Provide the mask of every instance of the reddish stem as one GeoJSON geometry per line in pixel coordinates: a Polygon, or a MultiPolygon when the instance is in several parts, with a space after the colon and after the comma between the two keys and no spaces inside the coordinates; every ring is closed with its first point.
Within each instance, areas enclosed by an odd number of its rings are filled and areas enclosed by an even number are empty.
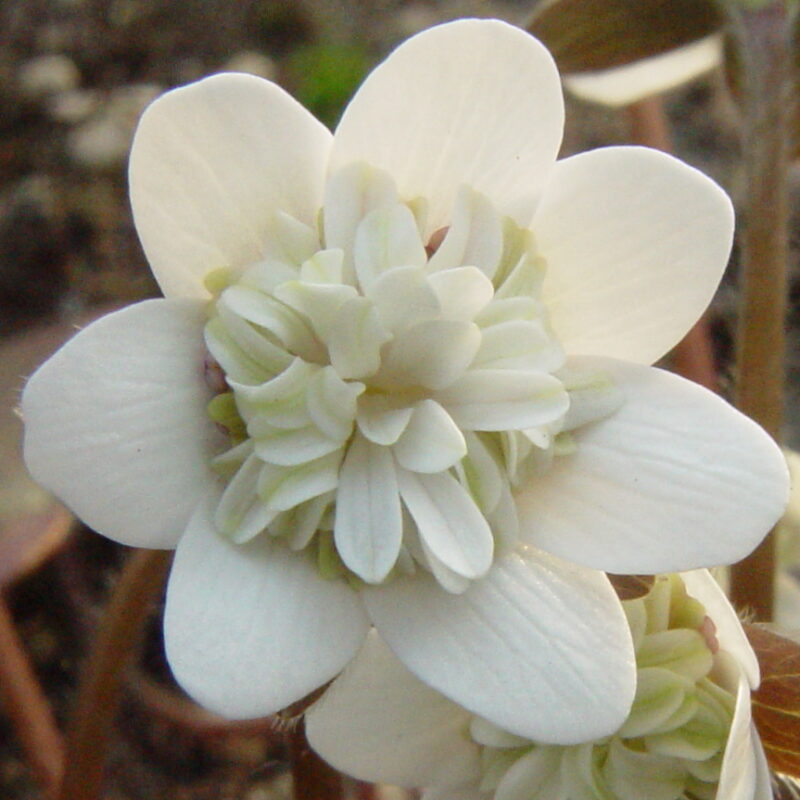
{"type": "Polygon", "coordinates": [[[288,735],[289,748],[295,800],[340,800],[344,798],[342,776],[311,750],[305,735],[304,722],[302,718],[288,735]]]}
{"type": "Polygon", "coordinates": [[[123,677],[137,650],[153,601],[162,588],[171,557],[171,552],[139,550],[129,558],[120,576],[102,622],[80,682],[77,701],[68,733],[66,763],[58,800],[97,800],[101,797],[104,767],[112,736],[112,729],[121,693],[123,677]]]}
{"type": "Polygon", "coordinates": [[[5,711],[16,733],[32,772],[49,797],[54,795],[60,780],[64,761],[63,746],[51,709],[22,644],[5,600],[0,595],[0,693],[5,711]]]}

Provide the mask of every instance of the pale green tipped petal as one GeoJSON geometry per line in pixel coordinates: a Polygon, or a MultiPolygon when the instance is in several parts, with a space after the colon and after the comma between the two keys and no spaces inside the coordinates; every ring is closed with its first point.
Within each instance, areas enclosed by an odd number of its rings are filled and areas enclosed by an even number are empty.
{"type": "Polygon", "coordinates": [[[448,473],[418,475],[403,469],[398,469],[398,483],[403,501],[417,524],[420,536],[434,554],[449,568],[466,578],[478,578],[485,574],[492,564],[493,550],[493,538],[487,522],[463,487],[448,473]]]}
{"type": "Polygon", "coordinates": [[[457,463],[467,454],[467,446],[463,435],[444,408],[433,400],[427,399],[422,401],[415,406],[408,425],[393,447],[392,450],[400,466],[415,472],[429,473],[445,471],[457,463]]]}
{"type": "Polygon", "coordinates": [[[693,682],[666,668],[660,667],[640,667],[637,674],[637,686],[636,695],[631,713],[617,735],[626,738],[632,738],[644,735],[654,730],[673,715],[683,704],[688,690],[693,690],[693,682]]]}
{"type": "Polygon", "coordinates": [[[414,216],[406,205],[396,204],[380,207],[367,214],[359,224],[356,232],[354,246],[354,258],[356,274],[362,291],[368,295],[375,280],[383,273],[396,267],[413,266],[422,267],[426,264],[427,256],[419,234],[414,216]]]}
{"type": "Polygon", "coordinates": [[[258,482],[257,491],[262,500],[271,508],[277,511],[285,511],[301,503],[337,488],[339,467],[342,459],[343,451],[339,449],[334,452],[312,461],[293,467],[282,467],[264,464],[258,482]]]}
{"type": "Polygon", "coordinates": [[[344,253],[339,247],[315,252],[302,263],[299,274],[301,281],[314,284],[340,284],[342,280],[342,272],[344,253]]]}
{"type": "Polygon", "coordinates": [[[561,755],[560,748],[552,747],[537,747],[524,755],[511,766],[500,781],[495,792],[494,800],[546,800],[567,800],[561,776],[561,755]]]}
{"type": "Polygon", "coordinates": [[[372,302],[365,297],[354,297],[340,305],[336,322],[329,336],[328,343],[331,364],[342,379],[360,378],[374,374],[382,363],[380,353],[382,345],[391,339],[391,334],[387,332],[381,323],[377,312],[372,302]]]}
{"type": "Polygon", "coordinates": [[[560,346],[547,332],[540,321],[513,320],[482,329],[481,345],[472,367],[479,369],[510,369],[552,373],[559,369],[564,363],[564,353],[560,346]]]}
{"type": "Polygon", "coordinates": [[[390,445],[395,443],[406,428],[412,416],[413,408],[407,405],[402,405],[401,401],[390,395],[368,393],[361,395],[358,400],[357,422],[360,431],[369,440],[380,445],[390,445]]]}
{"type": "Polygon", "coordinates": [[[350,162],[336,170],[329,179],[326,187],[323,220],[326,246],[330,248],[340,248],[343,252],[343,278],[345,282],[354,285],[356,280],[353,255],[356,232],[360,222],[370,211],[396,203],[398,198],[394,181],[388,173],[370,166],[362,161],[350,162]]]}
{"type": "Polygon", "coordinates": [[[323,351],[322,346],[311,328],[304,319],[286,305],[263,293],[240,285],[230,287],[223,292],[217,307],[224,307],[241,318],[255,324],[271,333],[289,351],[310,361],[318,361],[322,356],[323,351]]]}
{"type": "Polygon", "coordinates": [[[409,387],[420,386],[432,389],[444,389],[462,376],[472,361],[480,345],[480,333],[477,327],[471,322],[439,319],[419,323],[400,332],[388,348],[385,356],[381,374],[394,384],[405,385],[409,387]]]}
{"type": "Polygon", "coordinates": [[[380,583],[387,575],[396,562],[402,541],[402,518],[394,463],[390,451],[386,448],[372,443],[357,434],[348,449],[339,478],[334,534],[337,549],[346,566],[368,583],[380,583]]]}
{"type": "Polygon", "coordinates": [[[546,374],[532,373],[514,370],[473,370],[436,395],[436,399],[444,406],[462,429],[489,431],[522,430],[555,421],[567,411],[569,399],[560,381],[546,374]]]}
{"type": "Polygon", "coordinates": [[[254,454],[248,457],[227,486],[216,509],[214,519],[217,530],[227,538],[236,543],[244,543],[261,533],[278,513],[266,505],[255,493],[263,464],[254,454]]]}
{"type": "Polygon", "coordinates": [[[341,448],[344,442],[342,438],[332,438],[314,426],[288,429],[263,426],[254,442],[255,453],[264,463],[280,466],[294,467],[324,456],[341,448]]]}
{"type": "Polygon", "coordinates": [[[432,272],[466,266],[473,266],[479,269],[491,280],[495,273],[500,260],[503,245],[501,220],[492,204],[486,197],[470,188],[463,185],[457,194],[453,216],[449,229],[443,241],[430,260],[427,268],[432,272]]]}
{"type": "Polygon", "coordinates": [[[618,800],[676,800],[683,796],[684,783],[686,778],[686,770],[679,762],[670,758],[661,758],[635,751],[616,738],[610,743],[608,758],[603,770],[606,781],[618,800]]]}
{"type": "Polygon", "coordinates": [[[494,290],[491,282],[481,270],[473,266],[463,266],[432,273],[428,278],[428,282],[435,292],[440,304],[442,318],[447,319],[472,321],[491,301],[494,290]]]}
{"type": "Polygon", "coordinates": [[[344,442],[350,435],[356,415],[358,397],[366,390],[362,383],[342,381],[332,367],[324,367],[316,373],[309,382],[306,395],[306,404],[310,418],[320,431],[332,439],[344,442]]]}
{"type": "Polygon", "coordinates": [[[372,284],[367,294],[374,303],[383,325],[387,330],[395,332],[421,321],[442,317],[439,301],[433,289],[429,284],[422,269],[413,266],[393,268],[379,275],[372,284]]]}
{"type": "Polygon", "coordinates": [[[289,281],[276,287],[274,294],[277,299],[303,316],[321,341],[327,343],[339,321],[339,312],[343,304],[357,296],[356,290],[350,286],[333,284],[305,283],[301,281],[289,281]]]}

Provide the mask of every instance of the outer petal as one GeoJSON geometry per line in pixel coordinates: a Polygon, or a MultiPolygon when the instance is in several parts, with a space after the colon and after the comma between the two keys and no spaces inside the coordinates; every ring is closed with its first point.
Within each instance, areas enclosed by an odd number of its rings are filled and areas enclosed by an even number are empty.
{"type": "Polygon", "coordinates": [[[60,497],[82,520],[102,534],[128,545],[144,547],[174,547],[199,499],[215,484],[209,460],[225,446],[205,411],[211,394],[203,379],[204,346],[202,330],[205,320],[204,303],[190,300],[149,300],[106,316],[79,333],[40,368],[29,381],[21,400],[25,424],[25,460],[34,478],[60,497]]]}
{"type": "Polygon", "coordinates": [[[763,767],[760,763],[761,750],[757,732],[751,722],[751,705],[750,688],[743,672],[739,678],[736,705],[722,764],[720,779],[716,796],[718,800],[761,800],[760,794],[755,794],[757,786],[763,782],[763,777],[759,773],[763,767]]]}
{"type": "Polygon", "coordinates": [[[479,749],[467,733],[471,714],[421,682],[401,663],[373,630],[359,653],[321,698],[306,714],[306,733],[313,748],[336,768],[363,780],[380,781],[403,786],[461,785],[477,779],[479,772],[479,749]]]}
{"type": "Polygon", "coordinates": [[[448,223],[458,189],[463,183],[488,196],[503,213],[512,214],[522,223],[529,222],[537,197],[559,149],[563,124],[563,103],[557,71],[550,55],[539,42],[517,28],[498,21],[464,20],[428,29],[402,44],[369,76],[350,103],[336,131],[332,157],[333,170],[359,160],[388,171],[396,179],[402,198],[426,197],[430,202],[429,233],[448,223]]]}
{"type": "Polygon", "coordinates": [[[418,677],[459,704],[508,731],[540,742],[569,744],[610,734],[624,722],[634,695],[635,665],[629,630],[616,595],[605,576],[524,547],[496,561],[486,577],[473,583],[464,594],[454,595],[442,590],[429,576],[403,577],[384,587],[368,587],[363,594],[372,620],[393,651],[418,677]]]}
{"type": "Polygon", "coordinates": [[[240,268],[261,258],[275,210],[282,211],[313,227],[320,204],[331,134],[291,97],[271,82],[244,74],[219,74],[166,94],[151,105],[141,119],[132,148],[129,174],[131,198],[136,226],[156,278],[166,295],[205,296],[202,279],[207,272],[224,267],[240,268]]]}
{"type": "Polygon", "coordinates": [[[713,34],[701,39],[650,58],[643,59],[624,66],[598,71],[575,73],[564,76],[564,86],[577,97],[614,107],[621,107],[653,95],[664,92],[688,82],[711,70],[720,63],[722,52],[722,38],[720,34],[713,34]]]}
{"type": "Polygon", "coordinates": [[[731,249],[734,219],[730,200],[720,188],[702,173],[663,153],[645,148],[611,147],[580,154],[557,163],[533,223],[539,249],[549,265],[542,291],[556,332],[567,353],[611,356],[651,364],[677,343],[709,304],[722,276],[731,249]]]}
{"type": "Polygon", "coordinates": [[[760,681],[760,669],[756,655],[743,629],[738,615],[720,586],[707,569],[681,573],[681,577],[689,594],[702,603],[714,624],[720,647],[730,653],[742,668],[752,689],[757,688],[760,681]]]}
{"type": "Polygon", "coordinates": [[[531,481],[517,496],[522,536],[529,543],[588,566],[618,573],[658,573],[737,561],[753,549],[781,514],[789,493],[787,468],[781,451],[762,429],[710,391],[665,371],[605,358],[571,359],[570,366],[608,372],[627,399],[614,415],[576,431],[577,452],[556,458],[547,474],[531,481]]]}
{"type": "Polygon", "coordinates": [[[168,660],[179,684],[202,705],[229,718],[253,718],[273,713],[300,699],[335,676],[356,653],[369,627],[359,596],[344,582],[321,579],[312,560],[262,535],[245,545],[231,545],[215,532],[208,503],[203,503],[197,510],[179,544],[169,580],[165,612],[165,641],[168,660]]]}

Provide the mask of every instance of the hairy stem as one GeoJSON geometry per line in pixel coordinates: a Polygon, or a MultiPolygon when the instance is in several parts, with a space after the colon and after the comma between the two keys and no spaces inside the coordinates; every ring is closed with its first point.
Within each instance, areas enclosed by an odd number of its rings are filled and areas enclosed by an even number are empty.
{"type": "Polygon", "coordinates": [[[55,723],[52,712],[20,639],[5,601],[0,594],[0,694],[3,706],[23,750],[27,761],[37,781],[48,796],[54,796],[60,780],[64,761],[62,740],[55,723]]]}
{"type": "MultiPolygon", "coordinates": [[[[742,266],[740,322],[737,345],[737,380],[736,401],[739,408],[765,428],[775,438],[779,440],[783,418],[784,364],[788,242],[788,203],[786,179],[788,160],[788,117],[790,106],[790,34],[786,3],[772,1],[756,9],[727,2],[729,29],[740,58],[742,67],[743,147],[747,194],[741,241],[742,266]]],[[[754,553],[732,569],[731,596],[737,606],[750,608],[759,620],[771,620],[774,606],[775,533],[771,533],[754,553]]]]}
{"type": "Polygon", "coordinates": [[[155,598],[162,588],[172,553],[163,551],[140,550],[133,553],[124,567],[106,611],[80,682],[77,700],[67,738],[65,770],[57,800],[96,800],[101,797],[104,767],[125,672],[138,648],[145,623],[155,598]]]}
{"type": "MultiPolygon", "coordinates": [[[[712,390],[717,390],[717,377],[709,326],[706,317],[702,317],[673,349],[671,356],[673,370],[682,376],[712,390]]],[[[668,120],[660,97],[650,97],[629,105],[626,109],[631,142],[671,153],[673,149],[668,120]]]]}
{"type": "Polygon", "coordinates": [[[304,720],[300,719],[288,736],[294,795],[295,800],[342,800],[344,795],[341,775],[326,763],[310,748],[305,733],[304,720]]]}

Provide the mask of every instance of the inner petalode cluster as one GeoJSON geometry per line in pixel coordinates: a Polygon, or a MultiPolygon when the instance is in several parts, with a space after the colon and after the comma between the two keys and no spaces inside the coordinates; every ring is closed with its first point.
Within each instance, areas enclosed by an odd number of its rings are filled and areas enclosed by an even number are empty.
{"type": "Polygon", "coordinates": [[[208,412],[229,433],[233,447],[215,459],[215,468],[228,481],[214,518],[220,533],[241,544],[266,531],[296,551],[314,546],[322,574],[355,576],[368,583],[382,583],[395,571],[429,570],[446,590],[459,593],[489,570],[498,546],[517,535],[513,488],[547,467],[553,457],[575,447],[569,431],[614,412],[622,398],[607,375],[571,369],[551,328],[540,293],[546,267],[530,231],[499,215],[486,197],[466,186],[459,191],[448,227],[426,235],[425,203],[401,201],[390,177],[363,164],[354,164],[332,177],[332,187],[360,186],[361,206],[349,208],[351,236],[335,247],[326,241],[324,219],[316,231],[284,213],[275,215],[262,260],[241,270],[218,269],[206,281],[214,300],[205,333],[212,369],[223,373],[208,412]]]}
{"type": "Polygon", "coordinates": [[[718,647],[713,625],[701,603],[689,596],[679,575],[660,576],[647,597],[623,602],[634,638],[638,671],[637,696],[627,721],[617,733],[602,740],[571,746],[540,745],[506,732],[479,718],[472,718],[471,736],[481,747],[482,773],[481,790],[499,798],[541,797],[553,800],[638,800],[643,797],[665,800],[716,800],[724,754],[735,711],[738,666],[732,655],[718,647]]]}

